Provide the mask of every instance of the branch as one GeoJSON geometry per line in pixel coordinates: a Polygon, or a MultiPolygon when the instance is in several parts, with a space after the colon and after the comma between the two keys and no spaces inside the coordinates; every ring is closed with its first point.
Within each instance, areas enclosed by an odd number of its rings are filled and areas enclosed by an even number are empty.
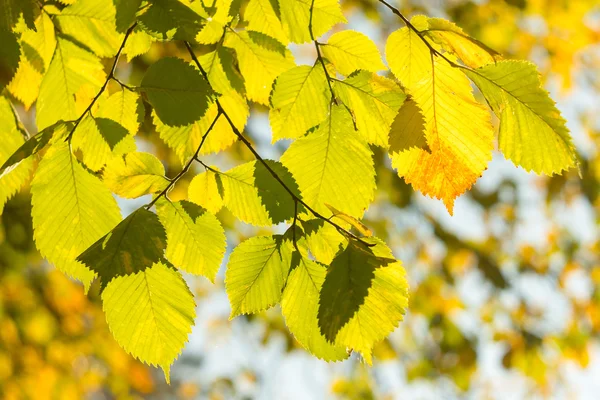
{"type": "Polygon", "coordinates": [[[324,71],[327,81],[331,96],[332,101],[337,105],[338,104],[331,83],[331,78],[327,69],[324,62],[320,49],[320,43],[315,39],[312,26],[313,20],[313,12],[315,0],[312,0],[310,10],[309,25],[308,27],[311,39],[314,43],[316,49],[317,55],[317,59],[320,63],[324,71]]]}
{"type": "Polygon", "coordinates": [[[102,94],[105,90],[110,80],[114,80],[118,82],[121,86],[129,88],[129,87],[121,83],[114,75],[118,61],[127,41],[137,24],[137,21],[128,29],[126,33],[119,49],[116,55],[115,55],[113,64],[109,73],[105,81],[100,90],[89,105],[85,110],[75,122],[75,124],[69,133],[65,140],[66,141],[70,142],[75,131],[85,115],[89,112],[102,94]]]}
{"type": "MultiPolygon", "coordinates": [[[[356,240],[369,247],[373,246],[373,244],[367,242],[319,213],[312,208],[293,192],[253,147],[246,137],[237,128],[228,114],[223,108],[217,97],[215,101],[218,109],[218,113],[223,115],[225,117],[234,133],[252,153],[255,157],[267,170],[270,174],[288,193],[296,204],[301,204],[316,217],[325,221],[336,228],[341,233],[348,237],[356,240]]],[[[207,73],[202,66],[190,45],[187,41],[183,41],[192,59],[206,80],[209,82],[207,73]]],[[[201,164],[207,167],[204,163],[201,164]]]]}
{"type": "Polygon", "coordinates": [[[181,171],[172,179],[170,181],[166,188],[157,195],[146,207],[146,209],[150,209],[161,197],[166,196],[167,192],[175,185],[182,176],[188,172],[194,160],[198,160],[201,164],[205,165],[198,159],[198,155],[201,150],[208,135],[212,130],[220,116],[221,112],[219,111],[211,124],[203,136],[201,141],[193,156],[191,157],[181,171]]]}
{"type": "Polygon", "coordinates": [[[473,69],[456,63],[448,58],[443,54],[436,49],[423,37],[422,32],[417,29],[398,9],[394,7],[384,0],[377,0],[384,5],[389,9],[396,15],[402,19],[405,24],[410,30],[414,31],[417,35],[429,49],[431,53],[436,56],[440,57],[450,64],[454,68],[466,69],[472,71],[473,69]]]}

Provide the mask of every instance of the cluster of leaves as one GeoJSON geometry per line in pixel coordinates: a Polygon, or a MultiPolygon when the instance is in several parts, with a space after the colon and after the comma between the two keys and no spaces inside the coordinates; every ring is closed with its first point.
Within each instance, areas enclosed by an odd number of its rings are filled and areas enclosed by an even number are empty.
{"type": "Polygon", "coordinates": [[[225,280],[233,316],[261,311],[280,303],[288,328],[306,349],[324,360],[342,360],[355,350],[370,364],[374,345],[395,329],[407,309],[408,291],[404,270],[389,248],[359,221],[375,196],[374,148],[383,148],[400,176],[422,193],[443,200],[451,214],[455,198],[470,188],[487,167],[495,143],[490,111],[473,97],[471,81],[477,86],[500,121],[498,143],[504,155],[523,168],[551,175],[578,165],[565,122],[541,85],[535,66],[527,62],[502,60],[499,55],[446,20],[416,16],[410,21],[383,0],[379,1],[406,24],[387,38],[386,57],[392,76],[381,75],[387,69],[376,46],[365,34],[341,29],[323,43],[317,40],[335,25],[346,22],[338,0],[252,0],[248,1],[216,0],[209,6],[197,0],[79,0],[38,6],[27,1],[7,0],[2,21],[3,48],[1,76],[5,95],[0,98],[0,123],[5,144],[0,152],[0,205],[31,177],[32,215],[36,247],[58,269],[88,286],[98,277],[109,328],[124,349],[144,362],[161,366],[166,373],[186,342],[195,318],[195,299],[178,269],[215,280],[226,248],[224,230],[215,214],[224,206],[241,221],[263,228],[287,222],[285,234],[248,238],[229,257],[225,280]],[[249,103],[268,106],[273,142],[286,138],[293,141],[279,161],[263,159],[243,133],[250,112],[249,103]],[[165,41],[187,48],[191,61],[166,56],[149,67],[137,87],[120,81],[115,74],[122,53],[132,59],[165,41]],[[157,156],[137,151],[134,138],[148,109],[157,132],[184,165],[180,173],[170,180],[157,156]],[[204,155],[224,151],[239,139],[257,159],[223,172],[201,160],[204,155]],[[173,202],[166,195],[196,161],[206,169],[190,183],[188,200],[173,202]],[[11,100],[30,108],[35,102],[37,134],[30,139],[15,115],[11,100]],[[153,194],[151,202],[123,219],[111,193],[128,199],[153,194]],[[317,56],[313,65],[296,65],[288,44],[313,43],[317,56]],[[107,73],[100,59],[113,58],[107,73]],[[109,82],[119,88],[110,94],[109,82]]]}

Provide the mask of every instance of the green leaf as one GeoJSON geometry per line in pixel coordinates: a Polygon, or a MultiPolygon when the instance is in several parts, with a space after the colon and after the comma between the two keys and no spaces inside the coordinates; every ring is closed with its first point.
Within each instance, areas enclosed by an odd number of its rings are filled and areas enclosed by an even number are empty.
{"type": "Polygon", "coordinates": [[[245,20],[248,22],[247,29],[253,31],[259,32],[271,37],[286,45],[290,42],[284,30],[279,17],[280,12],[277,0],[250,0],[245,11],[245,20]]]}
{"type": "Polygon", "coordinates": [[[218,219],[211,213],[194,204],[187,201],[172,202],[161,199],[157,204],[157,213],[167,233],[167,239],[166,258],[177,267],[192,274],[206,276],[213,284],[219,270],[226,248],[226,242],[225,233],[218,219]]]}
{"type": "MultiPolygon", "coordinates": [[[[218,114],[218,107],[214,101],[203,117],[192,124],[178,127],[166,125],[153,113],[154,123],[161,138],[168,146],[174,150],[182,164],[194,155],[204,135],[218,114]]],[[[212,130],[205,141],[200,154],[216,153],[226,149],[234,143],[237,138],[225,116],[220,115],[212,130]]],[[[234,91],[219,97],[220,104],[227,113],[239,131],[243,131],[250,113],[249,107],[244,98],[234,91]]]]}
{"type": "MultiPolygon", "coordinates": [[[[295,43],[304,43],[312,40],[310,35],[309,26],[312,0],[279,0],[281,15],[281,19],[287,34],[291,41],[295,43]]],[[[342,12],[338,0],[314,0],[314,6],[312,12],[313,16],[312,21],[312,29],[315,39],[330,30],[335,24],[347,22],[342,12]]]]}
{"type": "Polygon", "coordinates": [[[323,56],[331,62],[341,74],[347,76],[358,70],[363,70],[375,72],[387,69],[382,61],[381,56],[375,44],[369,37],[359,32],[349,30],[345,30],[333,34],[322,48],[323,56]]]}
{"type": "Polygon", "coordinates": [[[304,258],[299,257],[289,274],[281,300],[281,308],[287,327],[297,340],[304,348],[317,357],[326,361],[338,361],[346,359],[349,355],[345,347],[332,344],[323,336],[320,330],[317,317],[319,306],[320,291],[326,276],[326,266],[304,258]]]}
{"type": "Polygon", "coordinates": [[[295,66],[293,57],[291,52],[287,49],[282,53],[273,48],[269,41],[269,36],[258,34],[251,36],[245,31],[238,32],[228,32],[225,38],[224,45],[235,50],[237,57],[240,71],[245,81],[245,85],[248,99],[264,105],[268,105],[271,88],[276,77],[295,66]]]}
{"type": "Polygon", "coordinates": [[[116,278],[141,272],[164,260],[164,251],[166,247],[166,233],[156,214],[149,211],[143,207],[138,209],[123,220],[104,236],[99,239],[77,257],[77,261],[82,262],[91,270],[97,273],[101,281],[101,290],[105,289],[108,284],[116,278]]]}
{"type": "Polygon", "coordinates": [[[169,183],[165,176],[165,170],[163,165],[158,158],[151,154],[139,152],[133,152],[120,157],[113,159],[106,167],[103,173],[103,180],[106,186],[114,193],[125,198],[136,198],[151,193],[156,193],[165,189],[169,183]]]}
{"type": "MultiPolygon", "coordinates": [[[[294,202],[289,194],[280,183],[276,181],[264,166],[258,160],[238,166],[220,174],[224,193],[223,197],[225,206],[241,221],[258,226],[270,226],[284,221],[294,217],[294,202]]],[[[299,196],[298,186],[286,168],[276,161],[266,160],[268,164],[292,192],[299,196]]]]}
{"type": "Polygon", "coordinates": [[[336,254],[340,251],[342,245],[347,240],[335,227],[321,219],[313,219],[306,221],[301,221],[301,225],[304,231],[303,240],[304,238],[311,255],[319,262],[327,265],[331,263],[336,254]]]}
{"type": "Polygon", "coordinates": [[[205,21],[206,16],[201,8],[200,2],[185,4],[177,0],[153,0],[143,14],[139,16],[138,20],[146,32],[158,39],[163,40],[181,40],[194,41],[196,36],[202,28],[205,21]]]}
{"type": "Polygon", "coordinates": [[[363,138],[354,131],[351,116],[343,106],[333,106],[327,120],[321,124],[319,128],[294,142],[282,156],[281,161],[289,170],[298,184],[304,201],[318,212],[327,213],[328,209],[325,204],[329,204],[355,217],[361,217],[364,212],[374,198],[375,184],[375,173],[371,151],[363,138]]]}
{"type": "Polygon", "coordinates": [[[388,137],[391,125],[406,97],[401,87],[391,80],[366,71],[360,71],[342,81],[335,82],[334,91],[348,108],[352,111],[358,131],[369,143],[386,148],[388,147],[388,137]]]}
{"type": "Polygon", "coordinates": [[[34,103],[38,96],[42,79],[48,68],[52,59],[55,50],[56,44],[55,28],[49,16],[45,13],[41,13],[36,21],[35,26],[36,30],[29,29],[23,32],[20,39],[20,44],[23,52],[23,56],[19,62],[19,66],[14,77],[7,88],[12,95],[24,104],[27,109],[34,103]]]}
{"type": "MultiPolygon", "coordinates": [[[[10,103],[6,97],[0,95],[0,140],[3,144],[0,147],[0,162],[5,162],[24,142],[23,132],[19,128],[17,117],[10,103]]],[[[16,166],[5,171],[0,170],[0,215],[2,214],[4,205],[21,187],[30,176],[33,165],[33,160],[27,159],[21,161],[16,166]]]]}
{"type": "Polygon", "coordinates": [[[276,80],[270,100],[271,104],[269,117],[273,133],[273,142],[285,138],[297,138],[304,135],[309,129],[316,126],[326,119],[331,96],[328,88],[326,76],[319,63],[314,66],[299,66],[282,73],[276,80]]]}
{"type": "MultiPolygon", "coordinates": [[[[214,214],[220,211],[223,206],[222,189],[222,185],[218,174],[210,170],[206,170],[206,171],[195,176],[190,183],[188,190],[188,194],[189,200],[201,206],[214,214]]],[[[212,168],[216,170],[215,166],[210,168],[212,168]]]]}
{"type": "Polygon", "coordinates": [[[408,285],[405,278],[405,272],[400,263],[394,260],[390,250],[380,241],[374,238],[364,239],[377,246],[371,248],[352,240],[345,249],[335,258],[328,269],[321,291],[318,315],[319,325],[324,336],[331,342],[360,352],[367,363],[372,364],[372,350],[374,345],[391,333],[403,318],[408,304],[408,285]]]}
{"type": "Polygon", "coordinates": [[[407,98],[394,120],[391,127],[389,137],[389,152],[392,154],[399,153],[416,148],[429,150],[425,134],[425,123],[424,118],[417,104],[411,98],[407,98]]]}
{"type": "Polygon", "coordinates": [[[138,25],[133,31],[128,38],[122,53],[126,55],[129,62],[130,62],[135,58],[150,51],[152,45],[157,39],[147,33],[138,25]]]}
{"type": "Polygon", "coordinates": [[[200,119],[205,113],[208,108],[210,100],[213,94],[209,84],[202,76],[199,71],[183,60],[176,58],[169,57],[161,59],[149,67],[144,76],[140,86],[145,92],[150,103],[163,123],[167,125],[178,126],[190,124],[200,119]]]}
{"type": "Polygon", "coordinates": [[[94,277],[94,272],[75,260],[76,256],[115,226],[120,219],[120,213],[116,202],[100,180],[86,171],[71,152],[67,143],[59,139],[55,144],[51,145],[39,165],[31,185],[34,238],[38,249],[43,256],[60,270],[72,277],[81,281],[88,288],[94,277]]]}
{"type": "Polygon", "coordinates": [[[129,354],[146,363],[160,366],[164,372],[168,384],[170,379],[170,366],[180,353],[191,331],[196,315],[194,297],[180,273],[162,263],[156,263],[148,268],[126,276],[118,276],[108,284],[102,295],[103,307],[109,328],[116,340],[129,354]]]}
{"type": "Polygon", "coordinates": [[[42,81],[36,107],[36,120],[38,129],[42,130],[60,120],[69,121],[77,119],[84,110],[91,102],[91,98],[77,101],[81,90],[90,90],[97,93],[104,82],[106,77],[100,60],[94,55],[68,40],[59,37],[52,61],[42,81]]]}
{"type": "Polygon", "coordinates": [[[208,11],[210,16],[202,30],[195,38],[196,41],[201,44],[211,44],[218,43],[224,34],[226,27],[232,20],[232,16],[230,13],[233,0],[214,0],[210,9],[205,6],[205,12],[208,11]]]}
{"type": "Polygon", "coordinates": [[[291,242],[280,235],[273,236],[263,236],[251,238],[243,242],[235,248],[230,257],[227,267],[225,281],[227,294],[231,305],[230,320],[241,314],[255,313],[269,308],[279,302],[286,279],[290,268],[293,248],[291,242]]]}
{"type": "Polygon", "coordinates": [[[3,43],[0,47],[0,91],[10,83],[15,75],[21,58],[22,58],[21,52],[17,38],[12,31],[8,31],[0,30],[0,43],[3,43]]]}
{"type": "Polygon", "coordinates": [[[539,174],[543,173],[549,175],[577,166],[577,156],[566,124],[555,104],[546,91],[542,89],[540,79],[535,65],[525,61],[516,61],[510,60],[488,65],[475,70],[464,71],[479,88],[493,110],[500,120],[499,147],[503,154],[517,165],[539,174]]]}
{"type": "Polygon", "coordinates": [[[132,25],[136,18],[136,14],[142,3],[142,0],[113,0],[115,7],[115,16],[116,28],[118,32],[125,33],[131,25],[132,25]]]}
{"type": "Polygon", "coordinates": [[[71,37],[91,50],[92,52],[101,57],[111,57],[115,55],[123,39],[123,34],[117,32],[116,24],[116,9],[113,0],[78,0],[73,4],[64,8],[55,18],[59,26],[62,33],[71,37]]]}

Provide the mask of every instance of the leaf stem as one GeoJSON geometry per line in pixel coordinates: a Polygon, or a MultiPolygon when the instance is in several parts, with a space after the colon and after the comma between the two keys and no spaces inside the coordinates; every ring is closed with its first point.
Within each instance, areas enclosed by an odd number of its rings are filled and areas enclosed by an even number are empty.
{"type": "Polygon", "coordinates": [[[209,133],[211,132],[220,116],[222,114],[220,110],[211,124],[203,136],[199,145],[194,154],[188,161],[183,168],[174,178],[170,179],[170,183],[146,206],[146,209],[150,209],[161,197],[166,196],[167,192],[178,182],[180,178],[188,172],[194,160],[198,160],[203,166],[204,164],[198,158],[199,153],[201,150],[209,133]]]}
{"type": "Polygon", "coordinates": [[[79,125],[85,115],[89,112],[105,90],[110,80],[114,80],[121,84],[121,86],[128,87],[120,82],[114,75],[121,54],[129,37],[137,25],[136,21],[126,32],[123,40],[119,49],[115,56],[111,69],[104,83],[97,94],[89,105],[85,110],[75,122],[75,124],[67,136],[65,140],[66,141],[70,142],[74,133],[76,129],[79,125]]]}
{"type": "MultiPolygon", "coordinates": [[[[325,221],[336,228],[340,232],[348,237],[356,240],[369,247],[374,245],[365,241],[364,241],[359,237],[332,221],[331,221],[316,211],[306,203],[290,189],[280,177],[260,155],[249,141],[240,131],[236,126],[217,98],[215,102],[218,108],[218,112],[225,117],[234,133],[252,153],[255,157],[267,170],[270,174],[288,193],[297,204],[301,204],[316,217],[325,221]]],[[[192,59],[204,77],[209,82],[207,73],[202,66],[190,45],[187,41],[183,41],[192,59]]],[[[207,167],[203,162],[203,166],[207,167]]]]}

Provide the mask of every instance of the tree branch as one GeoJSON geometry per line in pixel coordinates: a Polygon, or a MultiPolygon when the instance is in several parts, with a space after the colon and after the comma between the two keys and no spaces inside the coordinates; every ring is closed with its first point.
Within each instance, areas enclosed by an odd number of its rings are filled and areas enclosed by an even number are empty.
{"type": "Polygon", "coordinates": [[[105,81],[100,90],[89,105],[85,110],[75,122],[75,124],[67,136],[65,140],[66,141],[70,142],[74,133],[76,129],[79,125],[83,118],[92,108],[102,94],[105,90],[108,84],[111,79],[116,81],[124,87],[129,88],[129,87],[123,84],[117,79],[115,78],[114,74],[121,54],[129,37],[137,25],[137,21],[129,28],[125,34],[123,41],[116,55],[115,55],[113,64],[109,73],[105,81]]]}
{"type": "MultiPolygon", "coordinates": [[[[188,172],[194,160],[198,160],[198,155],[201,150],[208,135],[214,127],[221,114],[220,110],[217,115],[203,136],[201,141],[193,156],[191,157],[181,171],[172,179],[170,181],[166,188],[157,195],[146,207],[146,209],[150,209],[161,197],[166,196],[167,192],[177,183],[180,178],[188,172]]],[[[201,162],[201,164],[205,164],[201,162]]]]}
{"type": "MultiPolygon", "coordinates": [[[[340,232],[346,236],[356,240],[369,247],[373,246],[373,244],[366,242],[351,232],[345,229],[336,223],[328,219],[316,211],[307,204],[291,190],[279,176],[259,154],[245,136],[237,128],[228,114],[223,108],[217,97],[215,101],[218,108],[218,112],[225,117],[234,133],[252,153],[255,157],[267,170],[270,174],[288,193],[292,197],[293,201],[301,204],[316,217],[325,221],[336,228],[340,232]]],[[[187,41],[183,41],[192,59],[208,83],[208,75],[200,63],[191,46],[187,41]]],[[[203,162],[202,164],[207,167],[203,162]]]]}

